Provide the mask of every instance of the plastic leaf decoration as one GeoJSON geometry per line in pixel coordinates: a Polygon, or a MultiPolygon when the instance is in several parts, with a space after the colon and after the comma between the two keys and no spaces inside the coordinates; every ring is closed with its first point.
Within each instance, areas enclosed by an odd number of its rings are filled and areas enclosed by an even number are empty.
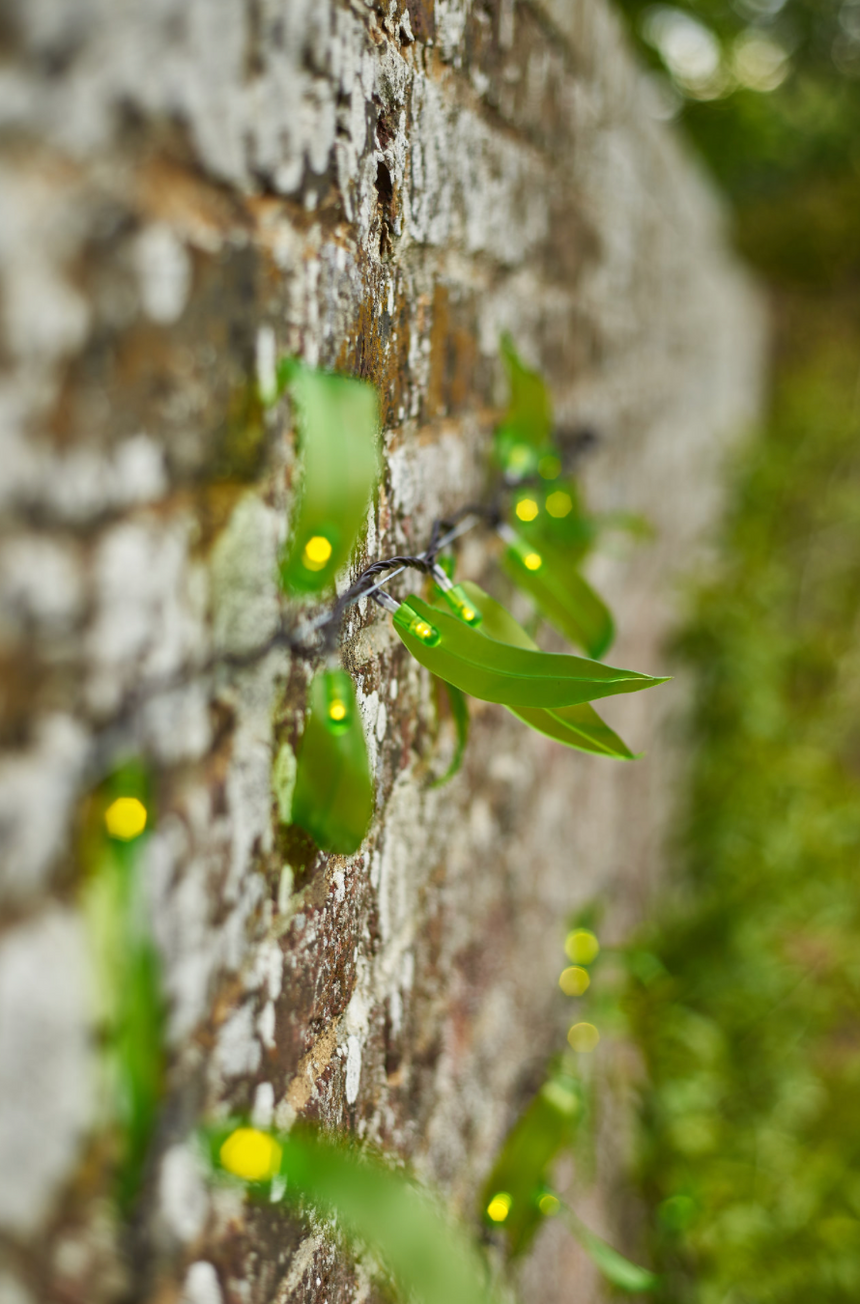
{"type": "Polygon", "coordinates": [[[540,1202],[549,1168],[561,1150],[572,1144],[582,1110],[581,1088],[577,1080],[562,1071],[550,1076],[522,1113],[508,1135],[482,1192],[482,1212],[504,1232],[511,1254],[518,1255],[526,1250],[544,1215],[540,1202]],[[494,1203],[502,1193],[508,1198],[503,1203],[494,1203]]]}
{"type": "Polygon", "coordinates": [[[316,675],[310,689],[310,711],[299,751],[291,820],[306,830],[323,850],[349,855],[358,849],[368,828],[373,810],[373,794],[366,743],[352,681],[344,670],[326,670],[316,675]]]}
{"type": "Polygon", "coordinates": [[[518,587],[530,595],[544,616],[567,638],[595,658],[602,656],[614,638],[614,624],[611,614],[601,599],[558,548],[545,539],[536,544],[505,528],[503,536],[507,544],[504,555],[505,568],[518,587]]]}
{"type": "MultiPolygon", "coordinates": [[[[604,755],[617,759],[632,760],[637,758],[617,734],[605,724],[590,704],[583,704],[551,710],[532,708],[508,708],[518,718],[529,726],[564,745],[595,755],[604,755]]],[[[537,645],[504,607],[473,582],[464,581],[462,587],[472,603],[483,615],[482,633],[498,641],[538,650],[537,645]]]]}
{"type": "Polygon", "coordinates": [[[88,924],[102,1023],[106,1082],[113,1097],[112,1112],[118,1130],[117,1197],[121,1210],[128,1211],[139,1192],[162,1089],[164,1069],[164,1011],[157,953],[146,923],[141,876],[141,858],[152,819],[152,803],[147,776],[141,766],[131,762],[111,777],[90,803],[81,847],[87,871],[82,890],[82,904],[88,924]]]}
{"type": "Polygon", "coordinates": [[[430,784],[431,789],[442,786],[451,780],[461,768],[468,739],[469,727],[469,713],[467,701],[463,693],[453,685],[437,677],[436,682],[447,695],[456,731],[456,746],[450,765],[443,775],[430,784]]]}
{"type": "Polygon", "coordinates": [[[605,1241],[587,1228],[569,1206],[559,1200],[562,1213],[572,1233],[606,1279],[620,1289],[630,1293],[641,1293],[653,1291],[659,1285],[659,1278],[653,1273],[630,1261],[605,1241]]]}
{"type": "Polygon", "coordinates": [[[667,681],[564,654],[550,654],[494,641],[446,612],[432,607],[415,595],[401,605],[394,617],[394,628],[413,656],[435,674],[474,697],[510,706],[558,708],[643,689],[667,681]]]}
{"type": "Polygon", "coordinates": [[[284,373],[297,408],[302,466],[301,491],[291,534],[291,543],[280,568],[284,588],[295,594],[318,593],[330,587],[338,570],[346,563],[365,523],[368,503],[380,473],[377,439],[379,419],[376,389],[357,379],[312,370],[292,361],[284,373]]]}
{"type": "MultiPolygon", "coordinates": [[[[339,1230],[359,1248],[369,1249],[395,1281],[400,1297],[422,1304],[501,1304],[490,1286],[486,1262],[467,1237],[445,1214],[431,1197],[401,1173],[391,1171],[376,1159],[362,1154],[354,1147],[328,1141],[298,1124],[287,1134],[258,1133],[261,1138],[270,1137],[271,1154],[278,1154],[278,1169],[274,1182],[252,1184],[250,1189],[266,1199],[278,1198],[292,1205],[311,1205],[324,1218],[336,1217],[339,1230]]],[[[236,1124],[208,1132],[206,1138],[213,1166],[236,1172],[225,1149],[235,1131],[252,1131],[236,1124]]]]}
{"type": "Polygon", "coordinates": [[[501,341],[501,354],[510,385],[510,400],[505,416],[495,435],[497,455],[506,472],[513,477],[521,478],[536,471],[541,454],[549,450],[553,419],[549,393],[543,377],[525,366],[519,358],[509,334],[505,334],[501,341]]]}

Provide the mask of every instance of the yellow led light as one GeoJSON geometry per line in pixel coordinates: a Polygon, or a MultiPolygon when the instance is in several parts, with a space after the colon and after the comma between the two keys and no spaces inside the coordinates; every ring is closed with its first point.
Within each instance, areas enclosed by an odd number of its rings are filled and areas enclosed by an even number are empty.
{"type": "Polygon", "coordinates": [[[523,558],[523,562],[527,569],[533,571],[537,571],[542,566],[542,557],[537,552],[528,552],[523,558]]]}
{"type": "Polygon", "coordinates": [[[559,1199],[550,1193],[546,1193],[539,1198],[538,1205],[541,1212],[546,1216],[553,1216],[558,1212],[560,1205],[559,1199]]]}
{"type": "Polygon", "coordinates": [[[575,929],[567,935],[564,946],[565,952],[570,960],[575,964],[588,965],[593,962],[600,950],[600,945],[595,935],[587,929],[575,929]]]}
{"type": "Polygon", "coordinates": [[[532,452],[528,445],[520,444],[514,446],[510,451],[507,459],[509,468],[516,470],[525,469],[530,461],[532,456],[532,452]]]}
{"type": "Polygon", "coordinates": [[[583,994],[590,985],[590,976],[587,970],[579,966],[572,966],[565,969],[559,977],[559,986],[564,993],[569,996],[578,996],[583,994]]]}
{"type": "Polygon", "coordinates": [[[506,1192],[499,1192],[494,1195],[487,1206],[487,1215],[493,1221],[499,1223],[504,1222],[510,1211],[512,1204],[512,1196],[506,1192]]]}
{"type": "Polygon", "coordinates": [[[220,1151],[220,1161],[225,1170],[247,1181],[267,1181],[276,1174],[280,1166],[282,1150],[277,1141],[266,1133],[254,1128],[242,1127],[233,1132],[222,1145],[220,1151]]]}
{"type": "Polygon", "coordinates": [[[525,522],[533,521],[537,516],[539,512],[539,507],[535,500],[528,498],[523,498],[517,503],[515,511],[518,518],[525,522]]]}
{"type": "Polygon", "coordinates": [[[468,622],[473,622],[477,613],[471,608],[465,606],[462,610],[463,619],[468,622]]]}
{"type": "Polygon", "coordinates": [[[318,571],[322,569],[330,559],[333,550],[330,542],[324,535],[315,535],[307,542],[302,553],[302,563],[307,570],[318,571]]]}
{"type": "Polygon", "coordinates": [[[132,797],[119,797],[106,810],[104,816],[105,825],[109,835],[120,840],[129,841],[137,837],[144,831],[147,821],[147,809],[139,799],[132,797]]]}
{"type": "Polygon", "coordinates": [[[569,493],[562,490],[557,490],[546,497],[546,506],[547,510],[551,516],[558,519],[566,517],[572,511],[572,499],[569,493]]]}
{"type": "Polygon", "coordinates": [[[345,703],[339,700],[335,700],[330,704],[328,712],[330,719],[337,722],[344,720],[347,714],[347,709],[345,703]]]}
{"type": "Polygon", "coordinates": [[[586,1022],[579,1022],[570,1028],[567,1035],[568,1042],[574,1051],[585,1053],[590,1053],[595,1049],[600,1040],[600,1035],[597,1029],[593,1024],[586,1022]]]}
{"type": "Polygon", "coordinates": [[[441,637],[439,630],[423,618],[407,602],[402,603],[393,614],[393,622],[429,647],[433,647],[439,644],[441,637]]]}

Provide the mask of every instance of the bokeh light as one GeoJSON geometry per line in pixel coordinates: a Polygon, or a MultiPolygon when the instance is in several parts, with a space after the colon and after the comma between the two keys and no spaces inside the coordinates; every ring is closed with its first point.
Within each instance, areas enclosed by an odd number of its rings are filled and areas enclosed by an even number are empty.
{"type": "Polygon", "coordinates": [[[571,495],[565,491],[561,490],[557,490],[547,496],[546,501],[546,508],[550,516],[560,520],[570,514],[573,505],[571,495]]]}
{"type": "Polygon", "coordinates": [[[579,928],[569,932],[565,940],[564,948],[567,956],[575,965],[589,965],[595,960],[600,950],[600,944],[594,933],[587,929],[579,928]]]}
{"type": "Polygon", "coordinates": [[[322,570],[330,559],[333,550],[331,542],[324,535],[315,535],[309,539],[304,548],[302,555],[302,563],[308,570],[316,572],[322,570]]]}
{"type": "Polygon", "coordinates": [[[131,841],[142,834],[147,824],[147,810],[142,801],[135,797],[118,797],[105,809],[104,820],[108,834],[113,838],[124,841],[131,841]]]}
{"type": "Polygon", "coordinates": [[[243,1127],[235,1130],[221,1146],[219,1156],[223,1169],[246,1181],[267,1181],[277,1174],[281,1162],[282,1150],[275,1138],[255,1128],[243,1127]]]}
{"type": "Polygon", "coordinates": [[[564,993],[569,996],[580,996],[587,990],[590,984],[590,976],[587,970],[580,966],[576,965],[565,968],[559,978],[559,986],[564,993]]]}
{"type": "Polygon", "coordinates": [[[500,1223],[505,1221],[509,1214],[512,1206],[512,1198],[510,1194],[506,1192],[498,1192],[492,1198],[487,1207],[487,1215],[493,1222],[500,1223]]]}
{"type": "Polygon", "coordinates": [[[590,1053],[595,1049],[601,1039],[598,1029],[592,1024],[588,1022],[580,1022],[573,1025],[569,1030],[567,1036],[568,1043],[574,1051],[582,1053],[590,1053]]]}

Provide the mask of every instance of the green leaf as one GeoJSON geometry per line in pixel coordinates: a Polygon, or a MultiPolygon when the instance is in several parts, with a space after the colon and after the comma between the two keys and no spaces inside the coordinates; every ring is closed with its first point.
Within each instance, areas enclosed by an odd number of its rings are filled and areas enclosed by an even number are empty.
{"type": "Polygon", "coordinates": [[[548,1169],[560,1151],[572,1143],[582,1110],[581,1085],[567,1074],[559,1072],[551,1075],[530,1102],[509,1133],[483,1189],[481,1211],[486,1219],[504,1231],[512,1256],[526,1251],[544,1216],[538,1201],[544,1192],[548,1169]],[[501,1192],[509,1197],[509,1209],[504,1219],[494,1218],[488,1213],[493,1200],[501,1192]]]}
{"type": "MultiPolygon", "coordinates": [[[[508,707],[511,712],[525,724],[565,745],[590,754],[603,755],[618,759],[632,760],[637,758],[616,733],[605,724],[590,704],[585,703],[551,710],[538,708],[508,707]]],[[[538,651],[537,645],[505,608],[473,582],[463,581],[462,586],[470,600],[483,616],[480,632],[497,641],[538,651]]],[[[434,598],[434,606],[441,606],[441,601],[434,598]]]]}
{"type": "Polygon", "coordinates": [[[373,793],[365,738],[352,681],[343,670],[327,670],[315,676],[310,689],[310,711],[299,751],[292,807],[292,821],[306,830],[323,850],[351,855],[360,846],[369,825],[373,809],[373,793]]]}
{"type": "Polygon", "coordinates": [[[302,483],[289,548],[281,566],[281,580],[288,591],[299,594],[320,592],[330,587],[338,570],[347,562],[366,519],[367,507],[379,475],[378,432],[379,420],[377,394],[371,385],[355,379],[312,370],[297,363],[290,364],[288,382],[297,408],[302,464],[302,483]]]}
{"type": "Polygon", "coordinates": [[[82,846],[86,873],[81,894],[97,982],[96,994],[103,1027],[102,1044],[106,1077],[112,1096],[112,1121],[118,1131],[116,1193],[121,1210],[128,1212],[140,1189],[163,1086],[165,1056],[163,1045],[165,1012],[157,952],[148,930],[146,911],[142,907],[142,855],[152,823],[153,806],[148,775],[138,763],[130,762],[112,775],[91,801],[82,846]],[[130,803],[141,815],[140,822],[120,809],[130,803]]]}
{"type": "Polygon", "coordinates": [[[606,1279],[619,1288],[630,1293],[650,1292],[658,1286],[659,1278],[653,1273],[631,1262],[606,1242],[588,1229],[569,1206],[561,1202],[566,1222],[575,1237],[606,1279]]]}
{"type": "Polygon", "coordinates": [[[614,639],[614,624],[611,614],[601,599],[567,559],[560,550],[546,540],[542,540],[538,547],[517,536],[504,552],[504,567],[515,583],[533,599],[545,617],[574,644],[583,648],[593,657],[601,657],[614,639]]]}
{"type": "Polygon", "coordinates": [[[517,354],[510,335],[506,333],[501,340],[500,349],[510,386],[510,399],[504,419],[496,432],[495,440],[497,455],[505,469],[519,476],[531,474],[536,470],[540,454],[548,449],[553,422],[550,396],[545,382],[541,376],[524,365],[517,354]]]}
{"type": "Polygon", "coordinates": [[[622,760],[637,760],[641,754],[634,754],[614,731],[602,721],[592,706],[588,703],[549,710],[508,707],[514,715],[535,730],[566,746],[591,754],[622,760]]]}
{"type": "MultiPolygon", "coordinates": [[[[402,1296],[426,1304],[500,1304],[491,1287],[486,1262],[462,1230],[441,1211],[437,1203],[404,1174],[391,1171],[376,1159],[360,1153],[356,1148],[327,1140],[298,1124],[287,1134],[274,1134],[281,1151],[279,1173],[287,1181],[283,1199],[293,1205],[308,1202],[325,1218],[336,1217],[339,1230],[354,1244],[368,1247],[394,1279],[402,1296]]],[[[218,1166],[221,1146],[236,1124],[205,1134],[213,1163],[218,1166]]],[[[265,1199],[271,1188],[258,1183],[256,1188],[265,1199]]]]}
{"type": "Polygon", "coordinates": [[[469,714],[467,701],[463,693],[453,685],[437,677],[437,682],[447,694],[456,730],[457,743],[450,765],[443,775],[430,784],[431,789],[442,786],[451,780],[461,768],[468,739],[469,727],[469,714]]]}
{"type": "Polygon", "coordinates": [[[573,656],[546,653],[495,641],[440,609],[435,609],[416,596],[403,603],[394,619],[395,630],[414,657],[432,672],[474,697],[511,706],[556,708],[578,704],[617,694],[637,691],[667,681],[573,656]],[[406,625],[417,621],[438,633],[438,641],[431,646],[406,625]]]}

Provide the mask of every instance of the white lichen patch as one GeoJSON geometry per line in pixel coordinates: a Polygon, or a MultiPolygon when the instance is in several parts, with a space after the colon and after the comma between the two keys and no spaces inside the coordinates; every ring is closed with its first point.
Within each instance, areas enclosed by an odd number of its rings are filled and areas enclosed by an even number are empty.
{"type": "Polygon", "coordinates": [[[157,223],[146,227],[137,236],[134,243],[134,254],[143,308],[148,317],[159,324],[171,324],[180,317],[186,305],[191,287],[192,272],[191,259],[185,247],[171,227],[164,223],[157,223]]]}
{"type": "Polygon", "coordinates": [[[84,928],[79,918],[71,912],[53,906],[35,919],[20,926],[0,942],[0,1227],[10,1235],[26,1237],[35,1233],[51,1210],[78,1157],[86,1130],[93,1121],[96,1082],[92,1026],[91,981],[84,928]]]}
{"type": "Polygon", "coordinates": [[[211,596],[213,616],[213,636],[217,647],[225,652],[240,653],[262,646],[274,631],[278,617],[276,581],[276,556],[278,528],[274,513],[264,505],[256,495],[248,493],[237,505],[226,528],[216,541],[211,558],[211,596]]]}
{"type": "Polygon", "coordinates": [[[207,1170],[196,1150],[190,1144],[180,1143],[170,1147],[163,1156],[159,1176],[159,1215],[169,1235],[182,1243],[190,1243],[196,1240],[202,1232],[208,1215],[209,1203],[206,1178],[207,1170]]]}
{"type": "Polygon", "coordinates": [[[204,1260],[199,1260],[191,1264],[186,1275],[181,1297],[181,1304],[223,1304],[223,1296],[217,1273],[213,1264],[204,1260]]]}
{"type": "Polygon", "coordinates": [[[347,1038],[347,1059],[345,1073],[345,1096],[348,1104],[354,1104],[358,1097],[360,1082],[362,1057],[361,1044],[357,1036],[352,1035],[347,1038]]]}
{"type": "Polygon", "coordinates": [[[0,762],[0,899],[23,901],[44,888],[60,853],[66,848],[73,805],[83,774],[90,741],[79,723],[65,715],[53,715],[36,723],[34,745],[25,752],[7,754],[0,762]]]}

